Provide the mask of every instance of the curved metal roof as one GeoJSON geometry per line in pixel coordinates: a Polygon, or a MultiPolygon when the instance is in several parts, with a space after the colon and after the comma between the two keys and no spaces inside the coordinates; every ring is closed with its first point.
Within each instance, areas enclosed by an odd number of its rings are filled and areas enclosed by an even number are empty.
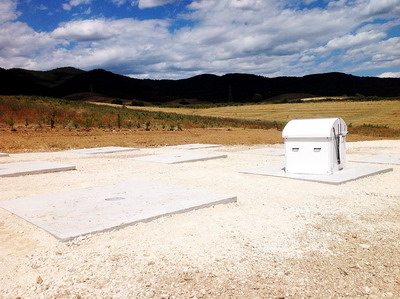
{"type": "Polygon", "coordinates": [[[347,134],[347,126],[342,118],[317,118],[313,119],[295,119],[288,122],[284,129],[282,133],[282,138],[329,138],[334,136],[334,132],[333,128],[335,128],[335,133],[336,135],[340,134],[345,135],[347,134]]]}

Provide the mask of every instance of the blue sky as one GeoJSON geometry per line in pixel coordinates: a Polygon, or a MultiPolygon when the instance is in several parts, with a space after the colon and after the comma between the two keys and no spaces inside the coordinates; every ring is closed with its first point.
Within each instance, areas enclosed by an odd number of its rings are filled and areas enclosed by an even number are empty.
{"type": "Polygon", "coordinates": [[[270,77],[293,76],[336,71],[361,76],[400,77],[400,0],[192,0],[63,0],[59,1],[29,0],[0,0],[0,68],[22,68],[36,70],[48,70],[59,67],[70,66],[86,70],[101,68],[120,74],[138,78],[165,79],[178,79],[206,73],[222,75],[228,73],[251,73],[270,77]]]}

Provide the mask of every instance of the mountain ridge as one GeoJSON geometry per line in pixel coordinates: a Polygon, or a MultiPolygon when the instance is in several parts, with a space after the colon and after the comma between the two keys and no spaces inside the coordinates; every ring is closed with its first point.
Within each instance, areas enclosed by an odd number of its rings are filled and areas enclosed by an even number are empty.
{"type": "Polygon", "coordinates": [[[61,97],[67,97],[73,94],[86,93],[96,93],[110,98],[133,99],[150,102],[167,102],[182,99],[195,99],[212,103],[235,102],[245,102],[264,101],[282,94],[298,93],[322,96],[357,95],[389,97],[400,96],[400,78],[359,77],[338,72],[311,74],[300,77],[292,77],[288,76],[271,78],[253,74],[231,73],[220,76],[212,74],[204,74],[184,79],[175,80],[165,79],[160,80],[131,78],[102,69],[97,69],[86,71],[71,67],[64,67],[46,71],[34,71],[22,69],[7,69],[0,68],[0,94],[7,95],[15,94],[61,97]]]}

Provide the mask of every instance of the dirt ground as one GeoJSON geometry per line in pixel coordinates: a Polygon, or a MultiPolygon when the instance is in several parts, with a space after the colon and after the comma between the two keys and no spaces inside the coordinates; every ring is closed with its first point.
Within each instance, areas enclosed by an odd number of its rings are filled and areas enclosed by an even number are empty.
{"type": "MultiPolygon", "coordinates": [[[[237,196],[237,202],[165,217],[146,223],[141,223],[118,230],[86,236],[66,243],[60,242],[44,231],[5,210],[0,209],[0,298],[310,298],[400,298],[400,166],[393,166],[393,171],[336,186],[281,178],[242,174],[242,170],[283,163],[283,157],[251,154],[242,151],[268,146],[282,149],[283,144],[275,144],[282,132],[259,130],[208,130],[200,129],[180,132],[80,131],[60,136],[54,130],[42,131],[34,134],[4,131],[0,134],[0,152],[14,153],[7,157],[0,157],[0,164],[22,161],[44,160],[77,166],[77,171],[44,174],[0,179],[0,201],[39,194],[45,194],[139,179],[179,185],[237,196]],[[172,165],[126,160],[130,157],[173,151],[157,145],[195,143],[228,143],[218,149],[200,151],[226,153],[228,158],[172,165]],[[98,146],[143,146],[140,151],[89,156],[56,151],[64,148],[98,146]]],[[[400,154],[400,140],[382,140],[378,141],[348,142],[348,158],[357,158],[380,153],[400,154]]]]}
{"type": "MultiPolygon", "coordinates": [[[[14,131],[8,129],[0,129],[0,152],[14,153],[18,152],[41,151],[55,151],[67,149],[78,148],[109,146],[148,147],[194,143],[212,143],[228,145],[274,144],[283,142],[281,133],[283,132],[273,129],[268,130],[258,129],[225,128],[207,129],[186,129],[182,131],[152,131],[119,129],[92,129],[88,130],[82,129],[71,129],[73,130],[54,128],[55,129],[45,128],[39,130],[31,129],[26,129],[22,127],[14,131]]],[[[385,138],[357,135],[349,135],[347,141],[377,140],[385,138]]]]}

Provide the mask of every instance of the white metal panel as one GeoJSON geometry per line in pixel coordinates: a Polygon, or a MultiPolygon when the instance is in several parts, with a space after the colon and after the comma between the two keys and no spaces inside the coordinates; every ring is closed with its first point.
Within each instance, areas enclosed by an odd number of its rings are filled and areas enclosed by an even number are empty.
{"type": "Polygon", "coordinates": [[[332,174],[333,172],[332,150],[331,143],[328,139],[292,139],[289,141],[285,142],[286,154],[286,158],[285,171],[290,173],[311,174],[332,174]]]}

